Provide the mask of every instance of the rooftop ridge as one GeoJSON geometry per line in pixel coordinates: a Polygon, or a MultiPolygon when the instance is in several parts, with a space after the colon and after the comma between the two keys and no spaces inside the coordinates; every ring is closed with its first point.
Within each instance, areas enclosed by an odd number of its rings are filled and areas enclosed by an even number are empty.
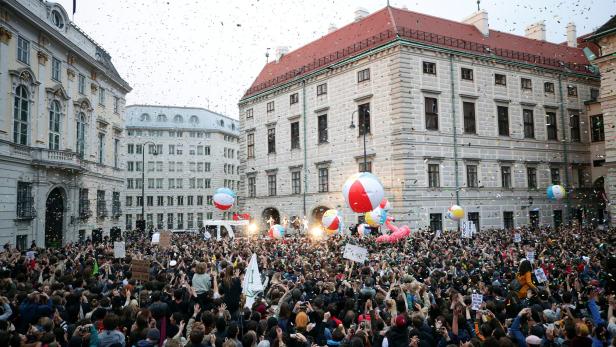
{"type": "Polygon", "coordinates": [[[126,105],[125,107],[126,109],[134,107],[140,107],[161,108],[169,108],[186,109],[199,110],[206,111],[210,113],[230,119],[236,121],[240,121],[236,119],[226,115],[213,111],[203,107],[183,106],[164,105],[144,104],[132,104],[130,105],[126,105]]]}

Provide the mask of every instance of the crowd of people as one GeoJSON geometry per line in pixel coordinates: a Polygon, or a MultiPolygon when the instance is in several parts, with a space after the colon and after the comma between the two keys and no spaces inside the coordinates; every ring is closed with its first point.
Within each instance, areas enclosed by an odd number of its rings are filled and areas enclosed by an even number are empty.
{"type": "Polygon", "coordinates": [[[471,239],[461,238],[459,232],[434,233],[428,230],[414,230],[409,239],[395,244],[378,244],[373,236],[362,237],[342,235],[319,239],[299,234],[274,240],[255,236],[205,240],[198,234],[173,235],[170,247],[152,246],[148,236],[138,232],[125,234],[126,257],[115,259],[113,242],[70,244],[58,249],[33,249],[19,252],[7,244],[0,257],[0,346],[76,346],[103,347],[133,346],[250,347],[312,346],[393,347],[454,347],[599,347],[616,346],[615,230],[580,229],[564,227],[558,229],[481,230],[471,239]],[[264,289],[261,293],[247,293],[243,281],[251,254],[256,254],[264,289]],[[369,258],[361,264],[343,258],[343,251],[347,243],[367,248],[369,258]],[[151,264],[146,279],[137,280],[132,265],[136,260],[147,260],[151,264]],[[246,305],[246,294],[255,300],[252,305],[246,305]],[[538,277],[537,269],[542,269],[547,280],[538,277]]]}

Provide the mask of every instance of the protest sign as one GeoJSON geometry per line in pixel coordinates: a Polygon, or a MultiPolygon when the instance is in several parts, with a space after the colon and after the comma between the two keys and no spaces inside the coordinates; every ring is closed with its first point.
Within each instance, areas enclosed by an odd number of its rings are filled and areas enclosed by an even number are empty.
{"type": "Polygon", "coordinates": [[[483,295],[481,294],[474,294],[476,293],[472,294],[472,301],[471,306],[472,310],[479,310],[481,305],[483,302],[483,295]]]}
{"type": "Polygon", "coordinates": [[[170,247],[171,243],[171,233],[168,231],[164,231],[160,233],[159,240],[159,246],[162,248],[166,248],[170,247]]]}
{"type": "Polygon", "coordinates": [[[156,232],[157,233],[153,233],[152,236],[151,243],[154,244],[159,244],[160,240],[160,233],[156,232]]]}
{"type": "Polygon", "coordinates": [[[530,251],[526,252],[526,258],[532,263],[534,262],[535,258],[535,252],[533,251],[530,251]]]}
{"type": "Polygon", "coordinates": [[[141,260],[133,259],[131,263],[132,265],[131,269],[132,273],[132,278],[139,281],[144,282],[149,281],[149,277],[150,263],[148,260],[141,260]]]}
{"type": "Polygon", "coordinates": [[[518,243],[522,242],[521,241],[521,237],[520,233],[515,233],[513,238],[513,242],[518,243]]]}
{"type": "Polygon", "coordinates": [[[543,269],[541,268],[537,268],[534,272],[538,282],[541,283],[547,282],[547,277],[543,269]]]}
{"type": "Polygon", "coordinates": [[[350,244],[346,244],[344,250],[343,257],[346,259],[353,260],[351,261],[362,263],[368,259],[368,250],[365,248],[358,246],[350,244]]]}
{"type": "Polygon", "coordinates": [[[117,241],[115,242],[114,243],[114,258],[124,258],[125,256],[125,242],[123,241],[117,241]]]}

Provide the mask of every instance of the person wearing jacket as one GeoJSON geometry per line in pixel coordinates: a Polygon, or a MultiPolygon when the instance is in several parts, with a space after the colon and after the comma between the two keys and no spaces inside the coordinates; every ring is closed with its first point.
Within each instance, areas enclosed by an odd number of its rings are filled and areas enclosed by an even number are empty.
{"type": "Polygon", "coordinates": [[[532,282],[532,265],[529,260],[525,259],[519,264],[518,271],[516,278],[519,283],[521,287],[518,291],[518,298],[523,299],[527,297],[527,293],[529,289],[537,290],[535,286],[532,282]]]}
{"type": "Polygon", "coordinates": [[[51,317],[53,313],[52,302],[45,293],[34,292],[26,297],[26,298],[19,306],[19,313],[21,317],[20,323],[17,330],[22,333],[26,331],[29,324],[35,324],[40,317],[51,317]]]}

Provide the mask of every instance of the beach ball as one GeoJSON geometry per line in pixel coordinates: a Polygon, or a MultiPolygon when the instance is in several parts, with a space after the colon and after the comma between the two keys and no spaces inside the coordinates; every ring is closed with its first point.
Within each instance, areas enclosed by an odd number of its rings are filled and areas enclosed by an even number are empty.
{"type": "Polygon", "coordinates": [[[358,236],[361,237],[369,235],[371,232],[370,226],[368,224],[364,223],[357,225],[358,236]]]}
{"type": "Polygon", "coordinates": [[[565,188],[561,185],[549,185],[547,189],[547,195],[548,199],[553,200],[559,200],[563,199],[566,195],[566,192],[565,188]]]}
{"type": "Polygon", "coordinates": [[[383,210],[379,207],[377,207],[377,208],[373,210],[366,213],[365,212],[364,218],[365,216],[365,221],[368,225],[373,227],[377,227],[383,224],[386,220],[387,216],[387,212],[383,210]]]}
{"type": "Polygon", "coordinates": [[[455,205],[453,205],[448,209],[447,214],[447,218],[452,219],[450,220],[458,221],[464,217],[464,210],[461,206],[455,205]]]}
{"type": "Polygon", "coordinates": [[[269,237],[273,239],[279,239],[283,237],[285,232],[285,228],[278,224],[274,224],[276,225],[271,226],[268,232],[269,237]]]}
{"type": "Polygon", "coordinates": [[[331,209],[325,212],[322,217],[321,221],[324,228],[329,232],[330,231],[334,231],[332,232],[338,231],[341,225],[341,218],[337,210],[331,209]]]}
{"type": "Polygon", "coordinates": [[[215,207],[221,210],[227,210],[232,207],[235,201],[236,195],[231,189],[227,188],[220,188],[216,190],[214,197],[213,195],[213,200],[215,207]]]}
{"type": "Polygon", "coordinates": [[[384,196],[384,192],[382,184],[376,176],[370,173],[362,172],[353,175],[347,179],[342,189],[344,198],[348,206],[356,213],[363,213],[371,211],[378,207],[384,196]]]}
{"type": "Polygon", "coordinates": [[[384,198],[379,205],[380,208],[386,211],[390,211],[391,209],[391,205],[389,201],[385,198],[384,198]]]}

